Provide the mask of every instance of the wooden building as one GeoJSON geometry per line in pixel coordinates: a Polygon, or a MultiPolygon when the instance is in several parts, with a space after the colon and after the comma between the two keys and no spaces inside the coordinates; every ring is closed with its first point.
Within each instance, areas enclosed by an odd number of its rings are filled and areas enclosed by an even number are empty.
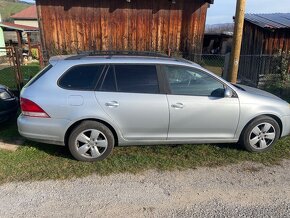
{"type": "Polygon", "coordinates": [[[37,27],[38,29],[38,19],[37,14],[36,7],[37,6],[33,5],[11,16],[15,24],[28,26],[37,27]]]}
{"type": "Polygon", "coordinates": [[[286,52],[290,50],[290,13],[278,13],[274,14],[247,14],[245,17],[245,21],[243,37],[242,50],[242,55],[271,55],[278,51],[276,50],[281,50],[286,52]]]}
{"type": "Polygon", "coordinates": [[[36,0],[37,10],[39,19],[42,43],[43,48],[49,55],[56,54],[72,53],[77,51],[92,50],[125,50],[148,51],[158,51],[165,52],[170,49],[175,52],[187,53],[201,53],[202,49],[207,10],[214,0],[80,0],[36,0]]]}
{"type": "Polygon", "coordinates": [[[245,21],[242,44],[241,57],[239,71],[239,75],[240,79],[245,80],[251,81],[254,85],[258,85],[261,79],[264,76],[273,72],[274,62],[273,55],[280,51],[287,53],[290,52],[290,13],[276,13],[274,14],[246,14],[245,21]]]}

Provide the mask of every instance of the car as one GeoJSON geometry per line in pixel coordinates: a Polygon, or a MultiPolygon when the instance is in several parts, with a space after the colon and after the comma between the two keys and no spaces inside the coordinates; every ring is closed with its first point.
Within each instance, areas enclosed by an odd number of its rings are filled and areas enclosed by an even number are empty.
{"type": "Polygon", "coordinates": [[[18,100],[10,90],[5,86],[0,84],[0,123],[2,123],[17,115],[18,110],[19,106],[18,105],[18,100]]]}
{"type": "Polygon", "coordinates": [[[271,149],[278,139],[290,135],[290,108],[288,103],[273,95],[264,91],[246,86],[232,84],[194,63],[184,59],[169,57],[161,55],[129,54],[102,54],[92,53],[85,54],[51,57],[49,65],[33,78],[22,90],[20,99],[22,112],[18,119],[18,130],[21,135],[31,140],[47,143],[67,146],[75,159],[83,161],[104,160],[112,151],[114,146],[176,144],[227,143],[241,143],[247,151],[262,152],[271,149]]]}

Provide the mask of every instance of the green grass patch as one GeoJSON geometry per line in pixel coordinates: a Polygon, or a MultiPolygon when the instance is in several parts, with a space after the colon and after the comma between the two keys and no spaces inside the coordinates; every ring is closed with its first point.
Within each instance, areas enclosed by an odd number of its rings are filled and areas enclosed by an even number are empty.
{"type": "Polygon", "coordinates": [[[205,68],[211,72],[212,72],[217,75],[221,77],[223,73],[223,67],[218,67],[205,65],[203,67],[205,68]]]}
{"type": "Polygon", "coordinates": [[[19,12],[24,9],[30,6],[31,6],[31,4],[27,4],[23,2],[19,2],[4,0],[0,0],[0,12],[3,20],[4,19],[9,18],[9,17],[18,12],[19,12]]]}
{"type": "MultiPolygon", "coordinates": [[[[290,158],[290,137],[280,140],[273,150],[262,154],[250,153],[241,149],[236,145],[185,145],[173,147],[174,146],[144,146],[122,147],[116,147],[111,155],[105,161],[90,163],[81,162],[74,160],[65,147],[43,144],[29,141],[25,141],[24,146],[15,152],[11,152],[0,150],[0,183],[15,181],[48,180],[49,179],[64,179],[82,177],[93,174],[107,175],[109,174],[127,172],[132,173],[136,173],[151,169],[162,170],[178,170],[193,169],[197,167],[210,166],[214,167],[229,164],[238,163],[244,161],[251,161],[261,163],[266,165],[279,164],[281,160],[290,158]]],[[[19,137],[16,128],[15,122],[3,124],[0,130],[0,139],[10,139],[19,137]]]]}
{"type": "MultiPolygon", "coordinates": [[[[10,88],[13,89],[14,89],[18,86],[16,86],[15,75],[14,67],[6,67],[8,68],[1,69],[0,72],[0,84],[5,85],[10,88]]],[[[38,63],[34,63],[26,65],[21,66],[21,68],[20,70],[23,75],[24,83],[25,84],[36,74],[40,71],[40,67],[38,63]]]]}

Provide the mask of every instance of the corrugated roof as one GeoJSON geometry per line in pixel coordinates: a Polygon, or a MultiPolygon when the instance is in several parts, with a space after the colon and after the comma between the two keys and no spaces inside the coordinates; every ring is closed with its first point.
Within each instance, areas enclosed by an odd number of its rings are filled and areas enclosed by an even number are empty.
{"type": "Polygon", "coordinates": [[[1,27],[13,30],[17,30],[27,32],[35,32],[40,30],[36,27],[29,26],[16,24],[13,23],[3,22],[1,24],[0,22],[0,27],[1,27]]]}
{"type": "Polygon", "coordinates": [[[245,20],[263,28],[274,29],[286,29],[290,28],[290,13],[274,13],[272,14],[246,14],[245,16],[245,20]]]}
{"type": "Polygon", "coordinates": [[[37,19],[37,16],[36,5],[32,5],[34,6],[31,6],[11,16],[12,18],[17,19],[37,19]]]}

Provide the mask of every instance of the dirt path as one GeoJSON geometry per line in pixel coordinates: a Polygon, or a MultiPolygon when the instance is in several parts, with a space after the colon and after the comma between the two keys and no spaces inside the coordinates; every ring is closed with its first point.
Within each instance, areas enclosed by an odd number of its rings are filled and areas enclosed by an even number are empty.
{"type": "Polygon", "coordinates": [[[120,174],[103,177],[99,176],[92,176],[80,179],[61,181],[52,181],[21,183],[11,183],[0,186],[1,201],[0,206],[0,217],[129,217],[210,217],[214,216],[221,217],[290,217],[290,161],[284,161],[281,166],[268,167],[258,164],[249,163],[217,168],[202,168],[195,170],[164,172],[151,171],[136,175],[126,174],[120,174]]]}

